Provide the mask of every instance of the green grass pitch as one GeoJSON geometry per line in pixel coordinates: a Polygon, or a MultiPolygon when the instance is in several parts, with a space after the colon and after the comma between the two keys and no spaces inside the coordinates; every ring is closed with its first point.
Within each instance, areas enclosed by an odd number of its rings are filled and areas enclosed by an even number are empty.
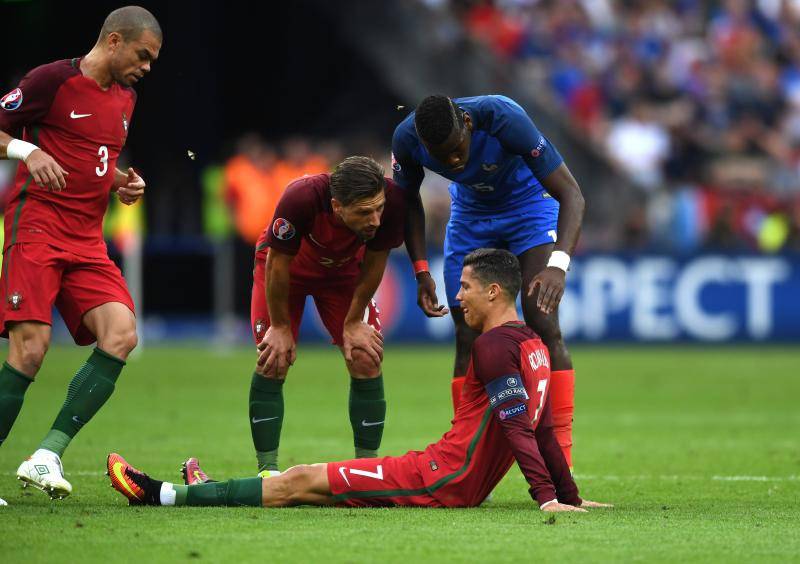
{"type": "MultiPolygon", "coordinates": [[[[550,518],[536,509],[516,466],[496,489],[492,502],[471,510],[298,508],[277,510],[246,508],[129,508],[103,475],[105,455],[115,449],[155,477],[178,480],[181,460],[196,455],[211,475],[224,478],[252,475],[255,469],[247,420],[247,399],[253,356],[249,349],[218,354],[209,348],[149,348],[127,366],[109,403],[81,433],[63,458],[75,491],[67,501],[51,502],[41,492],[20,489],[13,476],[17,465],[37,445],[60,407],[68,382],[89,349],[53,348],[36,383],[29,389],[21,416],[0,454],[0,495],[12,505],[0,509],[0,562],[198,561],[454,562],[613,561],[797,561],[800,548],[800,352],[787,348],[573,348],[577,369],[576,478],[586,498],[616,503],[616,509],[550,518]]],[[[347,415],[347,381],[343,364],[334,348],[316,349],[302,346],[286,387],[286,417],[282,442],[282,466],[352,457],[352,442],[347,415]]],[[[434,441],[448,428],[450,413],[449,382],[450,348],[405,348],[388,345],[385,366],[389,412],[382,452],[396,455],[434,441]]]]}

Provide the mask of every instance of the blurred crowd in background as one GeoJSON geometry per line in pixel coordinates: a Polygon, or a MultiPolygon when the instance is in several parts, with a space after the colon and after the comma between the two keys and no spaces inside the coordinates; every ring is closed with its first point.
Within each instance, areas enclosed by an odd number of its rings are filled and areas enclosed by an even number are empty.
{"type": "Polygon", "coordinates": [[[800,3],[796,0],[726,0],[719,2],[692,0],[531,0],[453,1],[425,0],[431,7],[454,11],[471,37],[486,44],[499,59],[517,65],[517,75],[539,99],[547,101],[589,144],[635,183],[644,197],[628,218],[620,218],[628,249],[656,248],[690,252],[698,249],[779,251],[785,249],[800,250],[800,3]]]}

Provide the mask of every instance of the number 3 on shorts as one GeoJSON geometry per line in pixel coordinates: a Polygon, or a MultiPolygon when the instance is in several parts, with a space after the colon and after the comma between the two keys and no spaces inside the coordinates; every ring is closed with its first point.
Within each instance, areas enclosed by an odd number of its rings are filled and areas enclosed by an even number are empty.
{"type": "Polygon", "coordinates": [[[102,177],[107,173],[108,169],[108,164],[109,154],[107,146],[100,146],[98,150],[98,154],[100,162],[100,166],[96,167],[96,172],[97,176],[102,177]]]}

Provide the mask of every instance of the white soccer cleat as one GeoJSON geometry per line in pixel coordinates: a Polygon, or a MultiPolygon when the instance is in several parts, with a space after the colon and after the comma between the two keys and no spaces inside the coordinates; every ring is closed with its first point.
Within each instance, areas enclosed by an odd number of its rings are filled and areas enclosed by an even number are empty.
{"type": "Polygon", "coordinates": [[[1,498],[0,499],[0,506],[6,506],[9,504],[6,501],[1,498]]]}
{"type": "Polygon", "coordinates": [[[18,467],[17,478],[23,483],[23,487],[30,485],[49,495],[51,499],[63,499],[72,493],[72,485],[63,477],[63,468],[59,455],[47,450],[39,449],[18,467]]]}
{"type": "Polygon", "coordinates": [[[273,477],[281,475],[281,472],[276,470],[263,470],[257,474],[258,477],[265,478],[273,477]]]}

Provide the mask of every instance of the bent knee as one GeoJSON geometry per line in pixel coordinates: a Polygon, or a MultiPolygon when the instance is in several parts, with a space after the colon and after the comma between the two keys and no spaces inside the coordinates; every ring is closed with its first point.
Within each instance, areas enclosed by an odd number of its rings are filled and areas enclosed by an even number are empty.
{"type": "Polygon", "coordinates": [[[22,372],[33,379],[41,367],[44,359],[49,348],[49,342],[38,339],[25,339],[22,343],[12,349],[9,355],[9,363],[22,372]]]}
{"type": "Polygon", "coordinates": [[[374,378],[380,375],[381,371],[381,366],[380,362],[376,362],[371,356],[361,349],[354,349],[351,354],[352,360],[347,364],[353,378],[374,378]]]}
{"type": "Polygon", "coordinates": [[[133,351],[138,344],[138,336],[134,325],[133,327],[128,327],[114,331],[104,338],[98,340],[98,347],[108,354],[124,359],[133,351]]]}

